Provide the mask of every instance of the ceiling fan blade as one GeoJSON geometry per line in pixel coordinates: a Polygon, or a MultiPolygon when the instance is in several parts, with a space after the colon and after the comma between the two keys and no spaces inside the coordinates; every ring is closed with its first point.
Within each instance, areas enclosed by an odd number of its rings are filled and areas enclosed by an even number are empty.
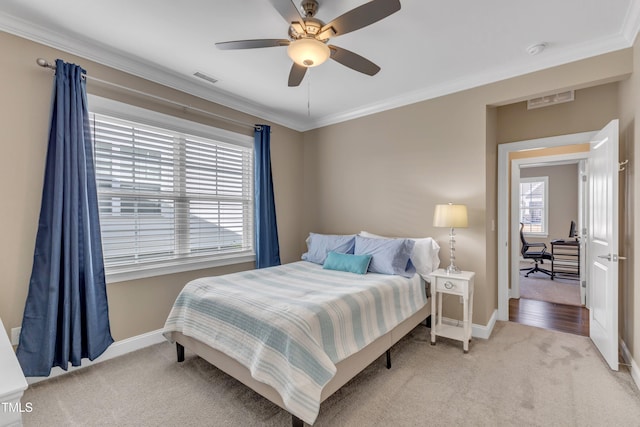
{"type": "Polygon", "coordinates": [[[372,0],[343,14],[327,24],[319,31],[322,32],[332,28],[336,36],[345,34],[362,28],[378,21],[400,10],[401,5],[399,0],[372,0]]]}
{"type": "Polygon", "coordinates": [[[295,5],[292,0],[269,0],[273,6],[284,19],[290,25],[295,22],[297,22],[304,26],[303,23],[303,18],[299,9],[295,5]]]}
{"type": "Polygon", "coordinates": [[[254,40],[242,40],[236,41],[220,42],[215,44],[218,48],[223,50],[238,49],[245,49],[262,48],[269,47],[288,46],[290,43],[290,41],[285,39],[256,39],[254,40]]]}
{"type": "Polygon", "coordinates": [[[301,66],[293,62],[291,70],[289,75],[288,86],[291,87],[299,86],[305,75],[308,67],[301,66]]]}
{"type": "Polygon", "coordinates": [[[339,63],[356,71],[372,76],[380,71],[380,67],[367,59],[357,54],[342,48],[333,45],[329,45],[331,53],[331,58],[339,63]]]}

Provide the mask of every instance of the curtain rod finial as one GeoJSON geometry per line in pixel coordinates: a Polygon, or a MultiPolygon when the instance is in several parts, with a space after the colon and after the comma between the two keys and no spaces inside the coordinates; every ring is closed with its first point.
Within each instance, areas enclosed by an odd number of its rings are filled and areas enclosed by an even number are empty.
{"type": "Polygon", "coordinates": [[[55,64],[51,64],[46,60],[42,58],[37,58],[36,61],[37,64],[42,67],[47,68],[56,69],[56,65],[55,64]]]}

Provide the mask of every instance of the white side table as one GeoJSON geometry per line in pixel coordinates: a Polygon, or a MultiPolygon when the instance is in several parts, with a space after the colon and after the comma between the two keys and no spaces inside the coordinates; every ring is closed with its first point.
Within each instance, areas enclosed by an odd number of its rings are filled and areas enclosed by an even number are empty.
{"type": "Polygon", "coordinates": [[[431,344],[435,345],[437,336],[441,336],[457,340],[462,341],[464,353],[468,353],[468,345],[471,338],[471,325],[473,312],[474,272],[464,271],[460,273],[448,273],[443,269],[439,269],[431,273],[432,295],[432,311],[431,340],[431,344]],[[442,317],[442,300],[443,294],[450,294],[462,297],[463,303],[463,322],[462,326],[443,324],[442,317]]]}
{"type": "Polygon", "coordinates": [[[5,332],[1,318],[0,321],[0,426],[22,426],[22,407],[20,399],[28,385],[10,342],[5,332]]]}

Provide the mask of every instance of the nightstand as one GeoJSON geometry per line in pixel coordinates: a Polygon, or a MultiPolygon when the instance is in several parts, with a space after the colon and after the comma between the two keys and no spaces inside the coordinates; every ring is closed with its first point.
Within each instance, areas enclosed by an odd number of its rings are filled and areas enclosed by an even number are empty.
{"type": "Polygon", "coordinates": [[[0,318],[0,421],[0,426],[22,426],[22,413],[27,408],[21,404],[21,399],[24,391],[28,386],[21,367],[11,344],[5,332],[5,328],[0,318]]]}
{"type": "Polygon", "coordinates": [[[437,336],[441,336],[457,340],[462,341],[464,353],[468,353],[468,345],[471,338],[471,326],[473,310],[474,272],[464,271],[460,273],[448,273],[443,269],[439,269],[431,273],[432,297],[432,309],[431,344],[435,345],[437,336]],[[453,325],[443,323],[442,314],[442,302],[443,294],[448,294],[460,296],[463,303],[463,320],[462,325],[453,325]]]}

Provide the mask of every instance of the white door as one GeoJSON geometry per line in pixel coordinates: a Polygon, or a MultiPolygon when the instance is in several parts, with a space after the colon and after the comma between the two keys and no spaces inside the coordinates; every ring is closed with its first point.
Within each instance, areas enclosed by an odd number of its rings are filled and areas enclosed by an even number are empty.
{"type": "Polygon", "coordinates": [[[618,215],[618,120],[613,120],[592,139],[590,151],[588,184],[589,190],[587,245],[588,276],[590,297],[590,337],[613,371],[618,369],[618,215]]]}

